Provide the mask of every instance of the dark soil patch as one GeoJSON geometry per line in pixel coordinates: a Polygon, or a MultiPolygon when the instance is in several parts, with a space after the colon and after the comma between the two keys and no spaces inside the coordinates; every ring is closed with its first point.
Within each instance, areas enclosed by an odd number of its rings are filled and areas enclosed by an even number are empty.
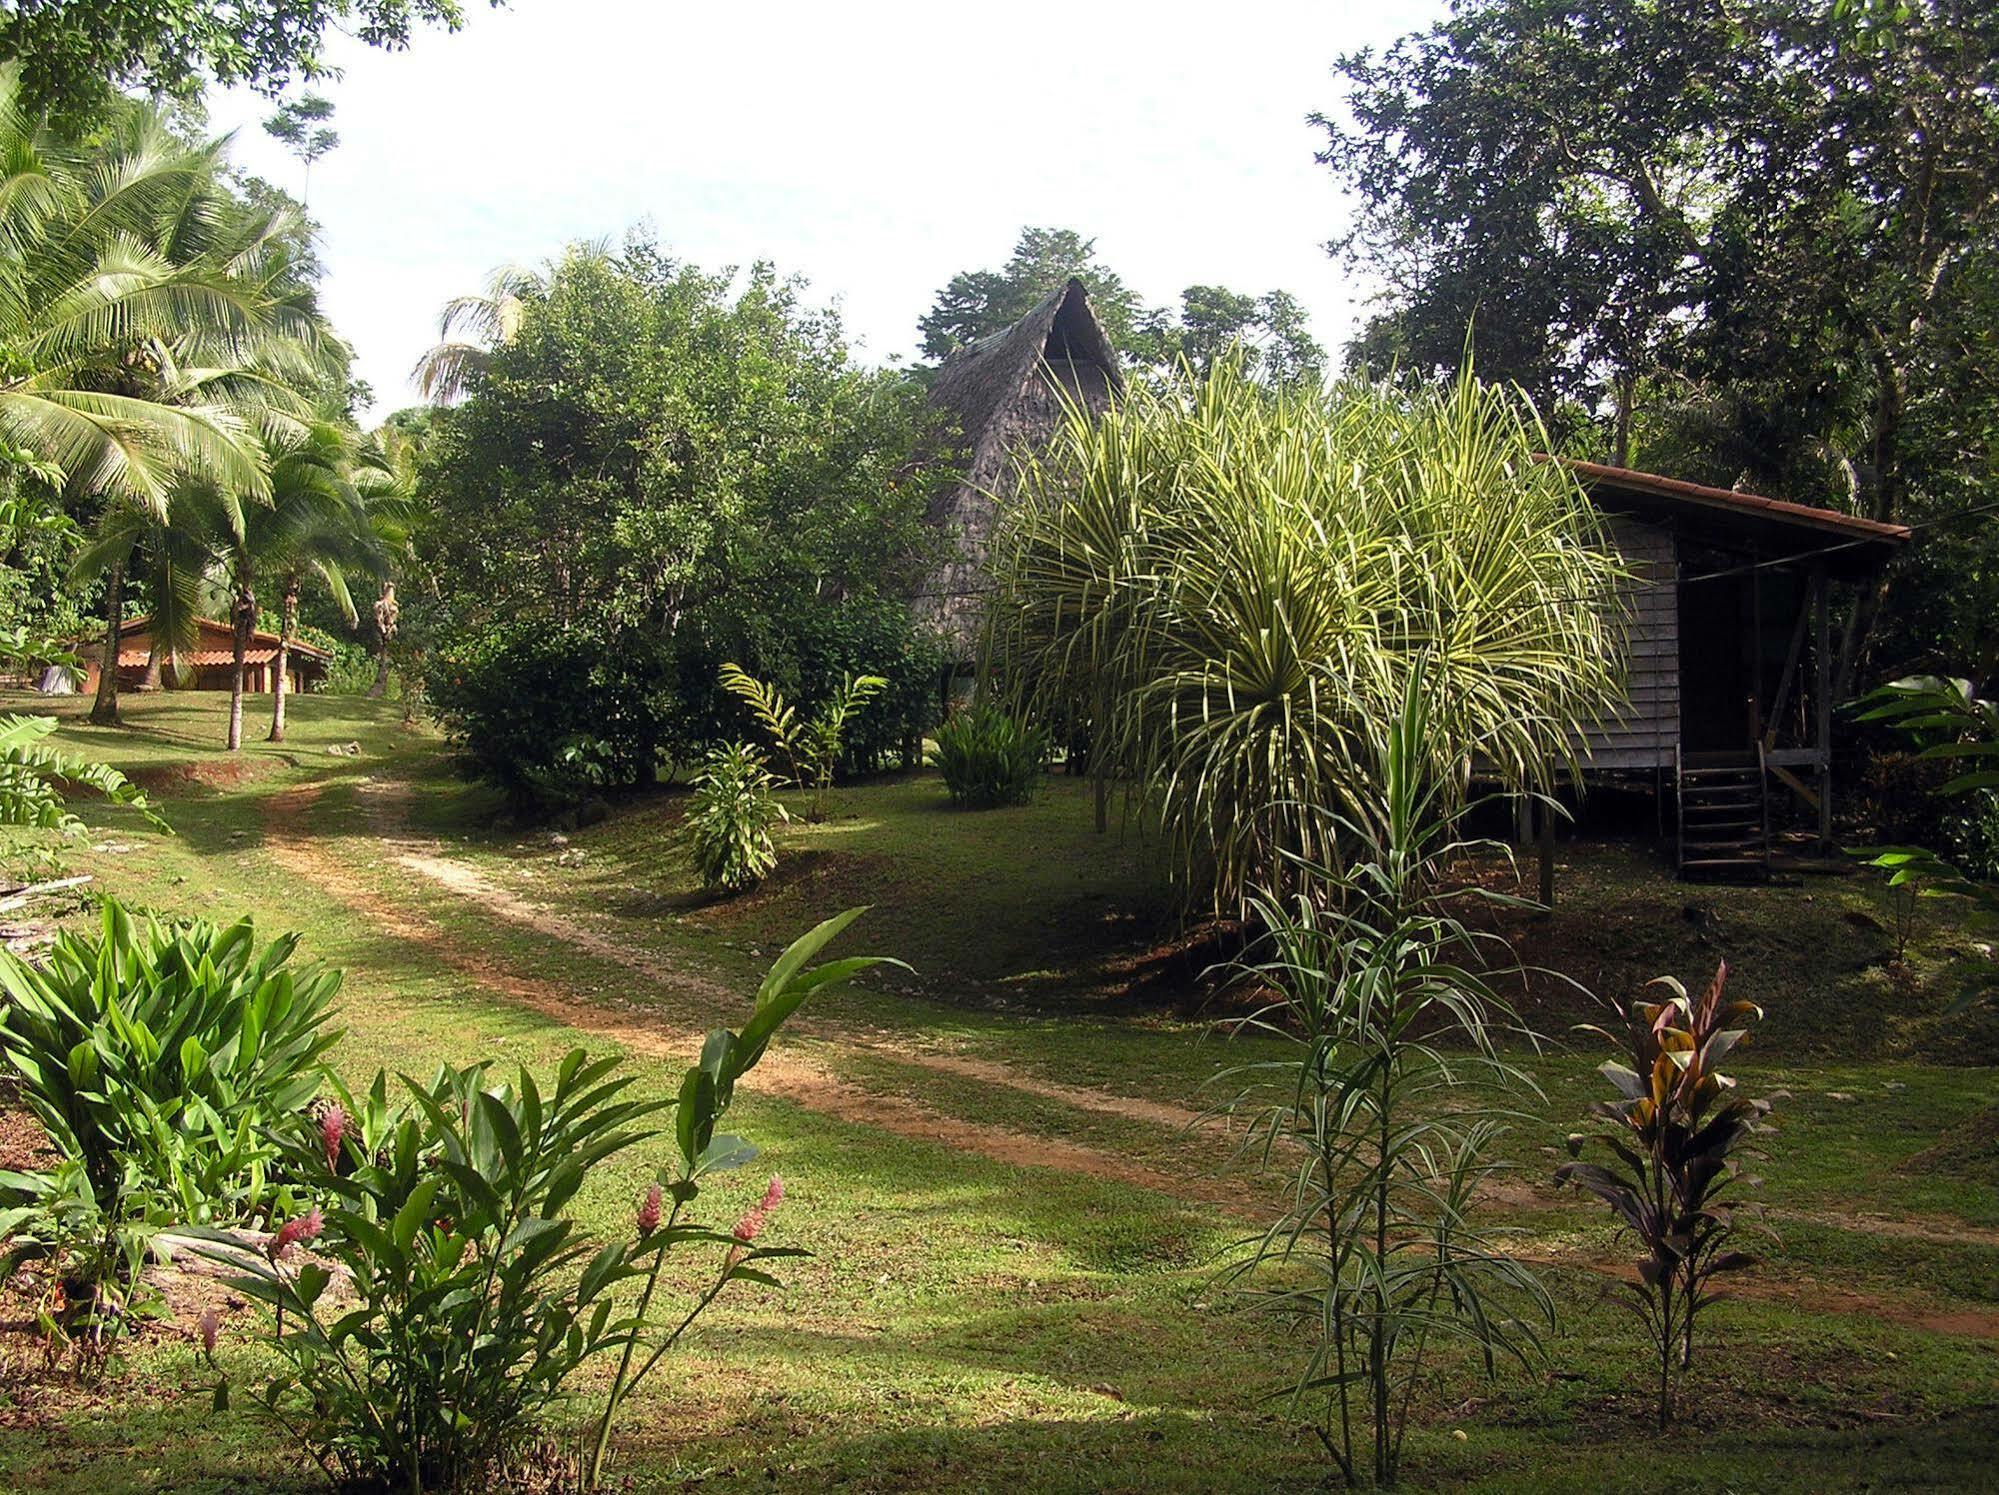
{"type": "Polygon", "coordinates": [[[233,788],[271,775],[295,764],[285,757],[258,755],[223,759],[211,759],[133,767],[126,776],[149,794],[183,797],[191,793],[214,792],[233,788]]]}

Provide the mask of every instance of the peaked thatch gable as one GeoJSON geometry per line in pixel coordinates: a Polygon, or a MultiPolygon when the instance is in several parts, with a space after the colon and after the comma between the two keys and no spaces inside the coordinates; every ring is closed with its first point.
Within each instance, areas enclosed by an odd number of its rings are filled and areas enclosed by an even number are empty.
{"type": "Polygon", "coordinates": [[[960,481],[936,494],[926,520],[944,535],[944,555],[914,601],[917,617],[942,631],[965,660],[973,656],[989,580],[983,567],[999,504],[1009,497],[1015,453],[1047,443],[1062,416],[1056,388],[1093,411],[1101,411],[1124,386],[1117,355],[1091,308],[1083,283],[1072,278],[1011,327],[957,350],[940,366],[929,392],[933,408],[955,420],[963,441],[966,468],[960,481]]]}

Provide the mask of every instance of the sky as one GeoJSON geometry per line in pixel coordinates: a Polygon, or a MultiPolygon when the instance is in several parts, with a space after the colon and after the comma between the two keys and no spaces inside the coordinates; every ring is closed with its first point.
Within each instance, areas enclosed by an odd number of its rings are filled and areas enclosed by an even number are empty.
{"type": "MultiPolygon", "coordinates": [[[[314,86],[334,103],[341,146],[311,169],[308,208],[322,226],[323,307],[352,344],[377,417],[417,400],[408,378],[450,296],[478,289],[493,266],[542,263],[575,239],[618,238],[642,223],[675,255],[709,269],[767,259],[810,282],[810,300],[838,305],[858,354],[872,363],[915,355],[917,320],[953,273],[1002,264],[1023,225],[1071,228],[1096,238],[1099,255],[1151,304],[1171,304],[1190,283],[1299,295],[1323,345],[1339,348],[1370,292],[1323,250],[1353,210],[1314,153],[1322,138],[1305,116],[1336,107],[1333,59],[1430,23],[1443,9],[1435,0],[1303,4],[1248,0],[1226,6],[1013,0],[1006,4],[687,3],[670,0],[516,0],[504,11],[467,0],[468,24],[459,34],[424,33],[407,52],[384,54],[338,39],[329,50],[343,76],[314,86]]],[[[306,188],[302,167],[260,128],[271,101],[235,90],[210,97],[211,127],[235,133],[235,160],[297,194],[306,188]]]]}

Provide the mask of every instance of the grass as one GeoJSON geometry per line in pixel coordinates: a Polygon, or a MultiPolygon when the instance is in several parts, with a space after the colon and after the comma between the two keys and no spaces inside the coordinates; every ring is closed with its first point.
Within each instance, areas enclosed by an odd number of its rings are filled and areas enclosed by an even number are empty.
{"type": "MultiPolygon", "coordinates": [[[[1311,1439],[1267,1396],[1297,1364],[1288,1334],[1208,1296],[1208,1271],[1276,1184],[1229,1168],[1226,1138],[1110,1106],[1104,1096],[1198,1109],[1217,1070],[1255,1050],[1192,1010],[1190,961],[1169,951],[1167,908],[1136,836],[1095,836],[1083,788],[1059,779],[1027,810],[957,813],[931,776],[843,788],[828,822],[786,831],[787,870],[767,889],[724,905],[702,902],[674,836],[678,799],[651,797],[565,838],[490,827],[490,802],[453,778],[436,741],[378,702],[305,696],[283,749],[254,741],[227,767],[215,697],[131,699],[122,731],[65,722],[60,737],[153,783],[175,835],[99,805],[71,863],[112,893],[163,911],[254,915],[347,970],[338,1065],[349,1076],[486,1057],[545,1070],[572,1044],[604,1045],[508,994],[519,977],[548,983],[623,1034],[685,1034],[737,1016],[769,954],[812,920],[858,901],[875,905],[848,942],[909,959],[916,974],[827,995],[787,1047],[832,1069],[853,1093],[911,1104],[940,1122],[1110,1162],[1145,1182],[1008,1159],[947,1132],[926,1139],[751,1087],[731,1125],[757,1140],[791,1187],[774,1238],[814,1248],[785,1291],[727,1298],[620,1433],[622,1464],[640,1490],[691,1479],[710,1489],[1317,1489],[1324,1472],[1311,1439]],[[512,901],[505,910],[414,871],[381,833],[394,821],[512,901]],[[332,889],[297,872],[301,843],[341,879],[332,889]]],[[[1973,1488],[1989,1480],[1999,1377],[1999,1183],[1970,1164],[1910,1164],[1993,1099],[1986,1030],[1940,1017],[1976,931],[1939,905],[1902,971],[1888,969],[1877,894],[1859,877],[1768,889],[1686,889],[1632,847],[1565,845],[1560,908],[1517,932],[1528,955],[1613,992],[1666,969],[1697,980],[1720,954],[1771,1014],[1740,1074],[1755,1093],[1785,1088],[1762,1190],[1777,1235],[1748,1295],[1716,1311],[1671,1465],[1676,1490],[1973,1488]]],[[[1512,1210],[1522,1250],[1544,1261],[1563,1316],[1546,1364],[1490,1382],[1455,1359],[1423,1391],[1406,1479],[1414,1489],[1658,1490],[1662,1479],[1647,1421],[1645,1361],[1631,1323],[1582,1264],[1619,1254],[1603,1213],[1540,1185],[1600,1082],[1594,1051],[1558,1046],[1527,1059],[1544,1092],[1509,1139],[1531,1195],[1512,1210]]],[[[283,1440],[241,1411],[215,1417],[185,1341],[153,1335],[106,1394],[0,1379],[0,1489],[102,1492],[311,1487],[283,1440]]],[[[620,1231],[655,1160],[644,1149],[600,1170],[575,1206],[590,1231],[620,1231]]],[[[1580,1007],[1543,981],[1530,991],[1536,1025],[1559,1036],[1580,1007]]],[[[231,1324],[222,1353],[240,1377],[261,1363],[244,1324],[231,1324]]],[[[653,1048],[630,1059],[649,1092],[678,1071],[653,1048]]],[[[726,1218],[762,1184],[733,1180],[712,1208],[726,1218]]]]}

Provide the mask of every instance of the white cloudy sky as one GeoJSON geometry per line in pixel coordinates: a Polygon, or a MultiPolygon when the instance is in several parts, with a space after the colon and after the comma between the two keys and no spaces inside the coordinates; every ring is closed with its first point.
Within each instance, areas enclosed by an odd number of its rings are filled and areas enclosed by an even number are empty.
{"type": "MultiPolygon", "coordinates": [[[[878,361],[914,351],[916,320],[952,272],[999,264],[1023,224],[1070,227],[1096,236],[1101,256],[1153,303],[1169,302],[1190,282],[1298,293],[1329,348],[1344,340],[1363,295],[1321,248],[1351,212],[1312,155],[1318,140],[1304,116],[1334,103],[1330,64],[1342,50],[1387,40],[1438,15],[1438,0],[1383,0],[1367,5],[1250,0],[1188,7],[1023,0],[983,4],[702,3],[698,0],[518,0],[501,12],[467,0],[470,23],[460,35],[427,34],[403,55],[337,46],[345,76],[321,88],[336,104],[341,147],[313,169],[310,206],[324,226],[325,306],[356,348],[380,415],[413,399],[407,372],[433,336],[440,305],[503,262],[539,262],[575,238],[615,237],[646,220],[674,253],[708,267],[766,258],[811,280],[815,299],[838,301],[863,355],[878,361]]],[[[237,131],[237,159],[297,192],[301,168],[260,130],[268,101],[233,93],[210,99],[213,126],[237,131]]]]}

